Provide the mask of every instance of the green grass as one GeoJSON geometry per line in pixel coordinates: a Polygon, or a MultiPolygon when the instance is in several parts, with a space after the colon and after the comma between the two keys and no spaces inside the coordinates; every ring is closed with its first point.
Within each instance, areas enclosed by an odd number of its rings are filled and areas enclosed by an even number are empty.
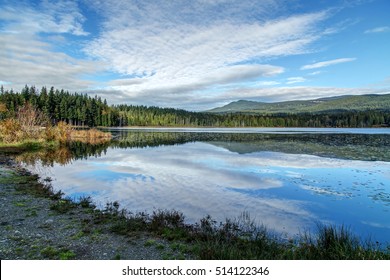
{"type": "Polygon", "coordinates": [[[154,246],[157,244],[157,241],[153,239],[148,239],[150,240],[147,240],[144,244],[145,247],[149,247],[154,246]]]}
{"type": "Polygon", "coordinates": [[[62,260],[69,260],[74,259],[76,258],[76,254],[71,250],[64,248],[60,248],[60,249],[52,247],[53,246],[48,246],[41,250],[40,253],[45,259],[62,260]]]}

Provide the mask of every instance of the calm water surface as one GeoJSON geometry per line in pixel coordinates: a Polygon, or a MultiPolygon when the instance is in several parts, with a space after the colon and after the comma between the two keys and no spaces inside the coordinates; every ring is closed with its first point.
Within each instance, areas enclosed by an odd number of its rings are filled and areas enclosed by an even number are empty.
{"type": "Polygon", "coordinates": [[[47,159],[48,155],[35,157],[30,154],[20,158],[30,170],[38,173],[42,178],[51,177],[53,186],[61,190],[69,197],[91,196],[98,206],[104,207],[106,202],[118,201],[121,206],[133,212],[144,211],[151,212],[157,209],[175,209],[184,213],[188,223],[195,222],[209,214],[215,219],[222,221],[228,218],[235,218],[245,211],[250,213],[252,219],[284,234],[293,235],[308,229],[314,229],[317,223],[344,224],[363,237],[370,237],[381,242],[390,242],[390,131],[386,129],[343,130],[339,129],[244,129],[240,130],[216,129],[203,130],[191,129],[164,129],[132,130],[119,129],[111,131],[116,138],[111,144],[93,148],[75,144],[69,151],[62,152],[68,159],[47,159]]]}

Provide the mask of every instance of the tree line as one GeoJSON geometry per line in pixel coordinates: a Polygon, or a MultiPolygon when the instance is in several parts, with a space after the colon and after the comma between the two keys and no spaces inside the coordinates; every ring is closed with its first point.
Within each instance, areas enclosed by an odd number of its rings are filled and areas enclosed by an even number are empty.
{"type": "Polygon", "coordinates": [[[1,86],[0,97],[0,119],[14,116],[20,106],[29,103],[45,114],[53,124],[63,121],[72,125],[93,127],[98,126],[160,126],[183,127],[359,127],[390,126],[390,110],[382,111],[377,110],[336,112],[289,114],[254,114],[236,113],[224,114],[193,112],[179,109],[128,105],[108,105],[106,99],[102,100],[99,96],[92,97],[85,94],[73,93],[60,89],[42,87],[39,91],[36,87],[26,85],[19,93],[12,90],[5,90],[1,86]]]}

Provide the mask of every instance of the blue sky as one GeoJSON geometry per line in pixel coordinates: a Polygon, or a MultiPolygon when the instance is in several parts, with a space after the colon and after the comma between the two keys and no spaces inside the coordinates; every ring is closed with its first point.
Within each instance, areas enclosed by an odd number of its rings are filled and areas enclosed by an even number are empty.
{"type": "Polygon", "coordinates": [[[232,101],[243,99],[269,102],[278,101],[316,98],[349,94],[390,93],[390,0],[345,0],[323,1],[275,0],[247,1],[217,0],[169,1],[157,0],[119,1],[115,0],[95,1],[90,0],[70,1],[16,1],[0,0],[0,82],[4,87],[19,90],[25,85],[52,86],[82,93],[95,94],[107,99],[110,104],[125,103],[181,108],[198,111],[224,105],[232,101]]]}

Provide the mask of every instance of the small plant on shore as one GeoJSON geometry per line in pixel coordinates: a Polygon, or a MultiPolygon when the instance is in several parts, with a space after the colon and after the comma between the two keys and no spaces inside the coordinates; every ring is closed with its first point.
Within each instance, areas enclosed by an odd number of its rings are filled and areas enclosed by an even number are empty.
{"type": "Polygon", "coordinates": [[[69,199],[61,199],[55,202],[50,206],[50,210],[53,210],[61,214],[67,213],[67,212],[76,207],[76,204],[74,203],[69,199]]]}
{"type": "Polygon", "coordinates": [[[148,240],[144,243],[145,248],[146,247],[148,247],[153,246],[157,244],[157,241],[153,239],[150,239],[148,240]]]}
{"type": "Polygon", "coordinates": [[[150,222],[150,227],[152,231],[159,232],[161,233],[163,229],[168,228],[172,228],[170,229],[184,227],[184,215],[180,212],[174,210],[170,211],[157,210],[159,211],[154,211],[151,217],[150,222]]]}
{"type": "Polygon", "coordinates": [[[59,259],[62,260],[72,260],[76,258],[76,254],[72,251],[70,250],[66,250],[59,253],[59,259]]]}
{"type": "Polygon", "coordinates": [[[93,199],[89,196],[85,197],[80,197],[78,201],[78,204],[83,208],[90,208],[95,209],[96,207],[97,206],[93,204],[92,200],[93,199]]]}
{"type": "Polygon", "coordinates": [[[65,260],[69,260],[74,259],[76,258],[76,254],[71,250],[63,248],[58,249],[51,246],[48,246],[40,251],[40,254],[46,259],[51,259],[56,260],[54,259],[65,260]]]}

